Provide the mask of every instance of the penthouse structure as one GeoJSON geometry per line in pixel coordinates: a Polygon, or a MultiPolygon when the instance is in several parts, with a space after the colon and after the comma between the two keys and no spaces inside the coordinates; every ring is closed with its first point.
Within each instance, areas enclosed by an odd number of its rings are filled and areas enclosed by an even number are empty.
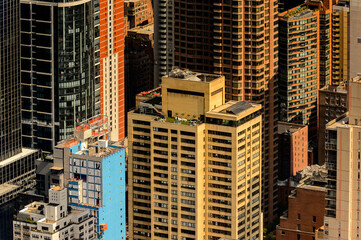
{"type": "Polygon", "coordinates": [[[222,237],[233,239],[262,239],[262,216],[261,207],[262,177],[262,114],[261,105],[242,101],[233,101],[225,102],[225,81],[223,76],[197,73],[187,71],[175,70],[162,79],[161,96],[156,93],[138,104],[135,111],[128,112],[129,152],[128,172],[129,194],[129,239],[218,239],[222,237]]]}
{"type": "Polygon", "coordinates": [[[80,124],[76,129],[74,138],[62,142],[55,147],[54,152],[54,166],[52,167],[53,175],[50,180],[53,182],[58,182],[69,188],[69,205],[76,209],[87,210],[95,217],[95,223],[97,238],[104,239],[112,239],[116,236],[120,239],[126,239],[126,216],[125,193],[125,151],[123,147],[118,145],[113,145],[114,142],[109,142],[109,133],[108,118],[102,115],[98,115],[80,124]]]}
{"type": "Polygon", "coordinates": [[[342,116],[328,123],[326,129],[326,165],[328,169],[328,179],[326,201],[326,210],[324,224],[324,239],[334,240],[359,239],[360,211],[359,203],[360,199],[360,185],[361,157],[360,153],[361,147],[361,126],[360,111],[361,107],[360,103],[361,97],[361,77],[355,77],[350,81],[348,90],[349,94],[349,112],[342,116]]]}
{"type": "Polygon", "coordinates": [[[17,240],[31,240],[42,239],[55,240],[78,239],[82,239],[86,240],[95,239],[96,236],[94,226],[94,217],[86,210],[77,210],[68,207],[67,190],[68,189],[57,186],[49,189],[49,203],[38,202],[34,202],[28,205],[17,214],[16,218],[13,222],[13,237],[17,240]]]}
{"type": "Polygon", "coordinates": [[[280,71],[279,88],[281,110],[280,111],[280,119],[285,122],[290,122],[305,125],[309,125],[310,137],[314,137],[317,126],[317,99],[318,89],[330,83],[330,18],[330,11],[327,5],[324,5],[319,2],[306,2],[306,3],[282,13],[279,15],[280,35],[280,54],[279,58],[280,71]]]}

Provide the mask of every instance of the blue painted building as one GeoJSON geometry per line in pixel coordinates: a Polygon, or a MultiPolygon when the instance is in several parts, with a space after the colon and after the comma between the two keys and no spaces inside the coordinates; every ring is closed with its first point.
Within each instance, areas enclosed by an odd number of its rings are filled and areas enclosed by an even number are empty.
{"type": "Polygon", "coordinates": [[[66,180],[69,191],[69,205],[75,208],[88,209],[96,218],[96,226],[97,238],[107,240],[120,239],[118,240],[126,239],[126,203],[125,160],[125,148],[108,144],[108,134],[102,130],[97,131],[87,128],[75,131],[75,138],[64,142],[55,147],[54,156],[54,165],[58,169],[63,168],[62,178],[66,180]]]}

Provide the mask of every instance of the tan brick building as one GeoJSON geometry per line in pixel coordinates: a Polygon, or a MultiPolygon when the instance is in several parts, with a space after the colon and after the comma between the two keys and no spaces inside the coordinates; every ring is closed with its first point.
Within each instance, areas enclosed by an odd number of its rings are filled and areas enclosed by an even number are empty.
{"type": "Polygon", "coordinates": [[[234,239],[262,239],[263,227],[261,207],[262,177],[261,169],[262,151],[262,114],[261,105],[242,101],[233,101],[225,102],[225,87],[224,76],[195,73],[189,71],[173,70],[169,76],[163,77],[161,91],[148,93],[149,98],[139,103],[136,109],[128,114],[129,150],[128,170],[129,188],[129,236],[131,240],[150,239],[179,239],[196,240],[203,239],[214,240],[224,237],[234,239]]]}

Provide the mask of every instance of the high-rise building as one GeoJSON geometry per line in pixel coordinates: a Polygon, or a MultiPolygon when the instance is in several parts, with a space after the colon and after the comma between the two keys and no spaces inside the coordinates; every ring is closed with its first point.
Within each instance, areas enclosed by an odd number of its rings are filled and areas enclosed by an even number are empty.
{"type": "Polygon", "coordinates": [[[125,201],[126,197],[125,164],[125,149],[118,142],[109,141],[109,121],[107,117],[102,115],[98,115],[79,124],[74,133],[75,137],[59,143],[54,150],[54,157],[53,176],[51,176],[51,183],[58,182],[60,186],[68,187],[69,191],[69,205],[77,209],[88,210],[95,218],[95,226],[98,239],[114,239],[115,235],[119,240],[126,239],[126,208],[125,201]]]}
{"type": "Polygon", "coordinates": [[[284,180],[296,175],[297,172],[301,170],[308,165],[308,127],[303,125],[294,124],[279,122],[278,127],[279,153],[279,158],[278,156],[279,164],[279,180],[284,180]]]}
{"type": "Polygon", "coordinates": [[[349,39],[350,13],[349,15],[350,10],[349,1],[339,1],[337,4],[333,5],[332,13],[331,32],[331,64],[332,62],[331,71],[331,84],[338,85],[349,80],[349,55],[350,57],[349,48],[349,39]]]}
{"type": "Polygon", "coordinates": [[[308,2],[299,6],[282,13],[279,16],[279,24],[280,28],[279,43],[280,50],[279,61],[280,72],[279,73],[280,113],[280,119],[285,122],[290,122],[309,126],[310,137],[315,137],[317,126],[317,98],[318,90],[324,86],[329,84],[330,80],[330,10],[325,6],[319,2],[308,2]]]}
{"type": "Polygon", "coordinates": [[[346,114],[328,123],[326,130],[326,165],[328,169],[328,179],[326,200],[327,200],[324,224],[324,230],[325,239],[334,240],[359,239],[360,211],[360,205],[359,207],[360,195],[361,157],[360,153],[361,147],[360,143],[361,139],[361,77],[357,76],[349,82],[349,87],[348,91],[349,97],[349,112],[346,114]]]}
{"type": "Polygon", "coordinates": [[[153,2],[154,6],[154,43],[155,41],[154,50],[154,86],[160,86],[161,77],[167,75],[171,70],[174,65],[174,6],[174,1],[170,0],[160,0],[153,2]]]}
{"type": "Polygon", "coordinates": [[[74,1],[70,2],[56,1],[49,2],[44,0],[34,1],[21,0],[21,68],[22,130],[23,142],[24,146],[42,149],[46,152],[51,152],[59,140],[64,140],[71,136],[77,123],[94,115],[100,111],[99,84],[99,78],[95,78],[94,29],[93,6],[91,1],[74,1]]]}
{"type": "Polygon", "coordinates": [[[95,25],[96,33],[95,38],[96,58],[95,64],[96,68],[96,75],[100,75],[100,113],[108,116],[109,124],[111,133],[109,137],[113,141],[121,141],[125,136],[125,99],[124,66],[125,30],[124,7],[124,0],[97,0],[99,3],[99,8],[97,8],[99,16],[98,21],[95,21],[95,25]]]}
{"type": "Polygon", "coordinates": [[[136,95],[142,91],[146,91],[153,88],[154,70],[154,56],[153,52],[154,40],[154,24],[149,24],[151,25],[137,27],[127,31],[127,35],[125,41],[125,61],[126,68],[125,66],[126,106],[126,112],[135,107],[135,103],[136,95]]]}
{"type": "Polygon", "coordinates": [[[124,10],[125,20],[125,24],[127,31],[137,27],[142,26],[148,25],[153,23],[153,11],[152,4],[151,0],[126,0],[124,1],[125,7],[125,12],[124,10]]]}
{"type": "Polygon", "coordinates": [[[349,16],[350,20],[349,31],[349,39],[348,43],[349,49],[349,75],[347,80],[351,80],[350,79],[355,77],[361,75],[361,37],[360,39],[361,31],[360,25],[361,19],[361,14],[360,16],[361,8],[361,0],[351,0],[350,3],[350,7],[349,16]]]}
{"type": "Polygon", "coordinates": [[[264,148],[263,175],[263,192],[264,214],[266,221],[272,220],[277,213],[277,144],[277,134],[278,104],[277,100],[278,38],[277,0],[253,1],[224,1],[220,0],[210,1],[183,1],[179,0],[169,1],[164,1],[155,4],[155,14],[159,10],[155,17],[155,46],[155,87],[159,84],[161,77],[169,73],[171,66],[175,66],[201,72],[224,75],[226,83],[225,99],[238,101],[243,100],[261,104],[264,108],[264,133],[263,144],[264,148]]]}
{"type": "Polygon", "coordinates": [[[319,90],[318,109],[318,117],[319,115],[318,124],[318,164],[322,166],[325,162],[325,153],[326,131],[326,124],[331,121],[341,116],[347,112],[348,107],[347,86],[344,84],[339,86],[329,85],[319,90]]]}
{"type": "Polygon", "coordinates": [[[95,218],[90,214],[88,210],[79,210],[68,208],[67,189],[56,186],[49,189],[49,203],[39,202],[33,202],[17,213],[16,218],[13,222],[13,237],[17,240],[35,240],[40,239],[55,240],[78,239],[94,239],[95,235],[94,226],[95,218]]]}
{"type": "Polygon", "coordinates": [[[40,156],[38,151],[26,148],[22,148],[21,133],[21,106],[20,67],[20,6],[19,1],[8,0],[0,1],[0,101],[0,239],[12,239],[12,219],[17,210],[14,201],[21,193],[35,185],[35,160],[40,156]]]}
{"type": "Polygon", "coordinates": [[[129,152],[128,164],[129,214],[129,239],[218,239],[222,237],[233,239],[262,239],[263,219],[261,210],[262,174],[262,105],[241,101],[233,101],[225,102],[225,78],[218,75],[197,73],[176,69],[162,79],[161,96],[155,92],[139,104],[135,110],[128,113],[129,152]]]}

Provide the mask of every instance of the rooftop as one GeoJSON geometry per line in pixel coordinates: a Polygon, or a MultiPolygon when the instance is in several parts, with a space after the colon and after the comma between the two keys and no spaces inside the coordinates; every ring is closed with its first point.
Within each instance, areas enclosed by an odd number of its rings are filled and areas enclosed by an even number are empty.
{"type": "Polygon", "coordinates": [[[10,192],[11,192],[16,189],[20,187],[18,186],[13,184],[9,184],[5,183],[6,184],[1,184],[0,187],[0,196],[4,195],[10,192]]]}
{"type": "Polygon", "coordinates": [[[210,111],[210,113],[216,113],[221,114],[238,116],[242,114],[241,113],[254,109],[258,108],[261,105],[243,101],[239,101],[241,102],[231,100],[220,106],[210,111]]]}
{"type": "Polygon", "coordinates": [[[280,13],[280,17],[289,20],[296,20],[296,19],[308,17],[312,15],[314,11],[315,10],[310,9],[307,5],[303,5],[296,7],[282,13],[280,13]]]}
{"type": "Polygon", "coordinates": [[[278,125],[278,134],[291,133],[291,134],[296,132],[302,128],[306,127],[306,126],[299,124],[295,124],[283,122],[279,122],[278,125]]]}
{"type": "Polygon", "coordinates": [[[141,26],[128,30],[128,34],[141,34],[146,35],[155,33],[154,32],[154,24],[148,24],[150,25],[142,26],[141,26]]]}
{"type": "Polygon", "coordinates": [[[210,82],[221,77],[220,75],[212,74],[199,73],[193,72],[187,69],[181,69],[174,67],[167,77],[172,78],[174,78],[191,81],[204,82],[210,82]]]}
{"type": "Polygon", "coordinates": [[[345,84],[343,84],[338,86],[334,85],[328,85],[320,89],[320,91],[335,92],[347,94],[347,88],[345,84]]]}
{"type": "Polygon", "coordinates": [[[0,161],[0,168],[9,164],[32,154],[36,153],[38,150],[31,149],[27,148],[22,148],[22,149],[21,153],[19,153],[13,156],[2,161],[0,161]]]}

